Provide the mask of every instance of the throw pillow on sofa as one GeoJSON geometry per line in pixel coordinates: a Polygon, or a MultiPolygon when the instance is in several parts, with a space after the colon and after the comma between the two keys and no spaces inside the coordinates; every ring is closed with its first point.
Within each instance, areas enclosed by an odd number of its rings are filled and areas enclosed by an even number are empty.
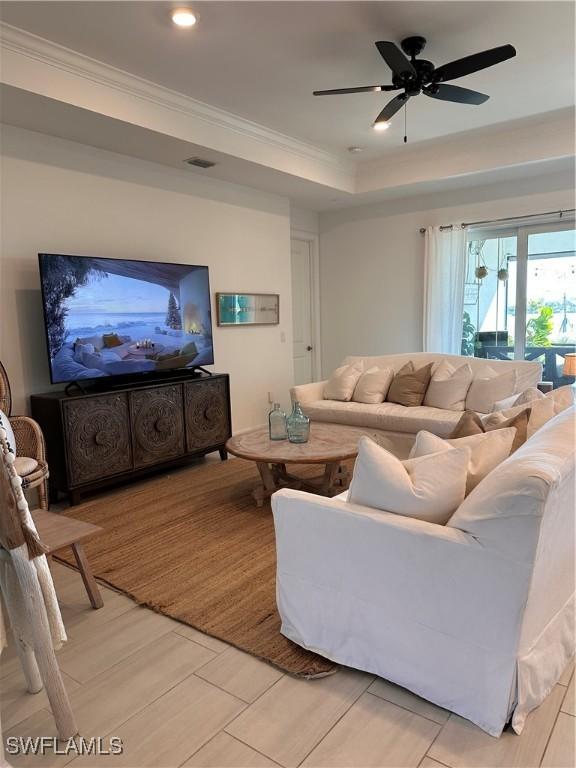
{"type": "Polygon", "coordinates": [[[517,404],[518,396],[517,392],[515,394],[497,401],[493,405],[492,409],[492,413],[497,412],[503,411],[513,407],[517,404]]]}
{"type": "Polygon", "coordinates": [[[370,404],[377,404],[382,403],[385,399],[394,376],[393,369],[388,367],[381,369],[373,367],[361,374],[355,387],[352,399],[355,402],[370,404]]]}
{"type": "Polygon", "coordinates": [[[543,399],[546,395],[536,387],[530,387],[522,392],[517,398],[514,403],[514,406],[525,405],[531,403],[536,400],[543,399]]]}
{"type": "Polygon", "coordinates": [[[466,363],[457,368],[446,360],[443,360],[432,374],[424,400],[424,405],[447,410],[464,411],[467,394],[473,379],[473,373],[470,365],[466,363]]]}
{"type": "Polygon", "coordinates": [[[402,461],[367,437],[361,437],[358,446],[358,452],[347,502],[415,518],[432,523],[445,524],[464,499],[470,455],[470,448],[460,448],[402,461]]]}
{"type": "Polygon", "coordinates": [[[339,367],[335,370],[325,386],[323,395],[325,399],[341,401],[347,402],[351,400],[357,383],[363,371],[363,363],[358,363],[339,367]]]}
{"type": "Polygon", "coordinates": [[[448,437],[450,439],[455,439],[483,433],[498,429],[505,429],[514,427],[516,430],[516,434],[512,444],[511,453],[514,453],[527,439],[528,422],[530,417],[531,411],[531,407],[522,407],[521,411],[509,418],[504,417],[500,419],[501,414],[491,414],[487,417],[481,418],[478,414],[473,411],[465,411],[455,428],[448,437]],[[498,417],[491,422],[490,421],[491,417],[498,417]]]}
{"type": "Polygon", "coordinates": [[[483,413],[491,413],[494,403],[510,396],[514,393],[517,381],[517,374],[516,370],[512,370],[499,374],[493,369],[487,369],[484,376],[473,379],[467,394],[465,406],[467,410],[483,413]]]}
{"type": "Polygon", "coordinates": [[[416,371],[411,361],[406,364],[396,373],[388,391],[386,401],[410,407],[422,406],[423,401],[430,381],[433,363],[429,363],[416,371]]]}
{"type": "Polygon", "coordinates": [[[529,404],[536,400],[544,398],[546,396],[541,391],[534,387],[530,387],[519,395],[517,393],[494,403],[492,410],[492,412],[497,412],[507,410],[516,406],[529,404]]]}
{"type": "Polygon", "coordinates": [[[572,406],[575,401],[575,391],[573,385],[567,385],[551,391],[545,394],[545,397],[551,400],[554,404],[554,408],[555,414],[559,414],[564,410],[572,406]]]}
{"type": "Polygon", "coordinates": [[[508,420],[530,409],[530,414],[527,425],[527,435],[526,439],[530,439],[534,433],[555,415],[555,409],[553,400],[543,397],[543,398],[532,401],[527,405],[520,405],[501,411],[490,414],[482,417],[482,422],[492,428],[498,426],[508,420]]]}
{"type": "Polygon", "coordinates": [[[528,439],[549,420],[574,404],[574,389],[570,384],[543,394],[538,388],[529,388],[516,398],[508,398],[495,404],[492,423],[497,423],[496,413],[500,414],[500,421],[504,418],[509,418],[529,406],[532,410],[528,425],[528,439]]]}
{"type": "Polygon", "coordinates": [[[421,431],[417,434],[415,443],[410,453],[410,458],[417,458],[421,456],[467,447],[471,450],[468,470],[466,488],[466,496],[490,472],[510,455],[516,432],[515,427],[505,429],[498,429],[487,432],[454,439],[443,439],[434,434],[427,431],[421,431]]]}

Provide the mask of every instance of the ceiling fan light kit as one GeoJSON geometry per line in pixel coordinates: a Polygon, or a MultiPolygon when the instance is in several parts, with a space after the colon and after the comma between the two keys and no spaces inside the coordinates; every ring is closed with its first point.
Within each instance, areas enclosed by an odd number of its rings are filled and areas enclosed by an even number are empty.
{"type": "Polygon", "coordinates": [[[489,99],[489,95],[454,85],[445,85],[446,81],[457,79],[502,62],[517,55],[513,45],[504,45],[462,58],[436,68],[430,61],[416,58],[423,51],[427,40],[421,36],[410,36],[401,41],[401,51],[393,41],[376,41],[376,47],[392,72],[392,85],[377,85],[314,91],[314,95],[336,95],[366,92],[377,92],[401,90],[402,92],[389,101],[373,123],[374,130],[384,130],[388,127],[390,119],[413,97],[423,94],[437,100],[474,105],[480,105],[489,99]]]}
{"type": "Polygon", "coordinates": [[[172,11],[171,16],[172,21],[177,27],[184,28],[190,28],[196,24],[197,19],[193,12],[188,8],[177,8],[172,11]]]}

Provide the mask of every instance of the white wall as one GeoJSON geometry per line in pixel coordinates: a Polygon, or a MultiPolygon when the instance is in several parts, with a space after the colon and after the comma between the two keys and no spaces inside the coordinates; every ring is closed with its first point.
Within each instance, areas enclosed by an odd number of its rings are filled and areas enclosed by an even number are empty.
{"type": "Polygon", "coordinates": [[[558,174],[547,178],[533,179],[414,198],[320,214],[322,366],[324,375],[329,374],[346,355],[422,351],[422,317],[424,240],[419,227],[527,214],[574,207],[574,177],[569,174],[558,174]]]}
{"type": "Polygon", "coordinates": [[[214,328],[215,370],[231,374],[233,425],[236,430],[264,423],[268,409],[268,393],[287,404],[292,377],[292,339],[290,273],[290,221],[288,200],[216,180],[200,174],[172,169],[25,130],[4,126],[2,131],[0,297],[0,356],[10,376],[17,413],[27,409],[29,394],[50,390],[36,253],[46,252],[191,263],[209,265],[214,319],[214,293],[218,291],[248,291],[280,293],[281,326],[245,328],[214,328]]]}

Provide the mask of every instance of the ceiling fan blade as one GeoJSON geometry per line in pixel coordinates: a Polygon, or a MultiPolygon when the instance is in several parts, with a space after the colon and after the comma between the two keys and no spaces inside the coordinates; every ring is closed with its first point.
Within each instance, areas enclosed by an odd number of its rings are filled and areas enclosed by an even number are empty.
{"type": "Polygon", "coordinates": [[[314,91],[313,95],[317,96],[326,95],[332,95],[367,92],[378,92],[398,89],[395,86],[387,85],[376,85],[372,86],[356,87],[347,88],[324,90],[314,91]]]}
{"type": "Polygon", "coordinates": [[[403,93],[395,97],[390,101],[387,104],[377,117],[374,124],[388,122],[404,105],[410,97],[403,93]]]}
{"type": "Polygon", "coordinates": [[[492,66],[511,58],[516,55],[516,50],[513,46],[508,44],[459,59],[439,67],[435,70],[433,78],[434,82],[438,83],[462,77],[492,66]]]}
{"type": "Polygon", "coordinates": [[[485,102],[489,99],[488,95],[482,93],[457,86],[444,84],[440,84],[435,86],[424,88],[423,92],[428,96],[435,99],[459,103],[468,104],[479,105],[485,102]]]}
{"type": "Polygon", "coordinates": [[[375,43],[380,53],[392,71],[394,75],[400,78],[408,76],[416,77],[416,71],[414,67],[395,43],[387,41],[380,41],[375,43]]]}

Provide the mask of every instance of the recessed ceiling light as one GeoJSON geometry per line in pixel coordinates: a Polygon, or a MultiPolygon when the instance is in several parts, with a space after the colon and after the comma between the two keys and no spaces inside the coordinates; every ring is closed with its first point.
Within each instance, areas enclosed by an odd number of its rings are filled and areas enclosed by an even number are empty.
{"type": "Polygon", "coordinates": [[[373,129],[377,131],[383,131],[387,130],[390,126],[390,123],[385,121],[380,121],[382,122],[377,122],[373,124],[373,129]]]}
{"type": "Polygon", "coordinates": [[[352,154],[357,154],[362,152],[363,150],[363,148],[358,146],[350,146],[349,148],[348,146],[348,151],[352,154]]]}
{"type": "Polygon", "coordinates": [[[196,17],[191,10],[183,8],[184,9],[178,9],[173,11],[171,15],[172,20],[174,24],[180,27],[188,28],[194,26],[196,22],[196,17]]]}

